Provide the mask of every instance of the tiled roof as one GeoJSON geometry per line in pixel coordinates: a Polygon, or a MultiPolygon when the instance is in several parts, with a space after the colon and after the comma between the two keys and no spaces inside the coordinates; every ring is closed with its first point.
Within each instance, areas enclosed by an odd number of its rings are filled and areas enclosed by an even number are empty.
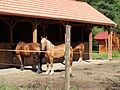
{"type": "Polygon", "coordinates": [[[99,32],[99,33],[95,35],[94,39],[99,40],[107,39],[108,37],[108,32],[107,31],[105,32],[99,32]]]}
{"type": "Polygon", "coordinates": [[[87,23],[103,25],[115,26],[116,24],[111,20],[102,14],[85,2],[80,2],[73,0],[0,0],[0,14],[5,15],[23,16],[25,17],[42,18],[58,20],[72,21],[75,22],[87,23]]]}

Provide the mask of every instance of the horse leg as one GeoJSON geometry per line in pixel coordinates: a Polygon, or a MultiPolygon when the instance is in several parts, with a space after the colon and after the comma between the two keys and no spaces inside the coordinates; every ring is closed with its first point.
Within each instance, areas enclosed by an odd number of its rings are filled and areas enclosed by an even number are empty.
{"type": "Polygon", "coordinates": [[[78,62],[81,62],[82,60],[82,54],[83,54],[81,50],[78,52],[80,52],[80,56],[78,62]]]}
{"type": "Polygon", "coordinates": [[[37,72],[38,74],[42,73],[41,66],[40,62],[38,62],[38,67],[37,72]]]}
{"type": "Polygon", "coordinates": [[[41,58],[40,53],[36,53],[38,52],[34,53],[33,52],[33,57],[34,63],[33,70],[36,71],[36,65],[38,65],[37,72],[38,74],[42,72],[42,59],[41,61],[42,57],[41,58]]]}
{"type": "Polygon", "coordinates": [[[38,65],[39,63],[38,67],[40,71],[41,73],[42,71],[42,66],[43,62],[42,59],[43,61],[43,56],[40,55],[39,57],[39,61],[38,65]]]}
{"type": "Polygon", "coordinates": [[[24,66],[24,57],[20,57],[22,58],[23,68],[24,66]]]}
{"type": "Polygon", "coordinates": [[[42,59],[38,60],[38,67],[37,72],[38,74],[42,73],[42,60],[40,60],[42,59]]]}
{"type": "Polygon", "coordinates": [[[48,74],[50,71],[50,65],[48,61],[47,63],[47,69],[45,73],[46,74],[48,74]]]}
{"type": "Polygon", "coordinates": [[[53,58],[51,56],[50,60],[51,70],[50,74],[51,76],[54,72],[53,63],[53,58]]]}
{"type": "Polygon", "coordinates": [[[38,63],[36,59],[33,58],[33,60],[32,71],[36,72],[38,70],[36,68],[38,63]]]}
{"type": "Polygon", "coordinates": [[[21,56],[19,55],[17,55],[20,61],[21,65],[21,66],[20,70],[23,71],[24,69],[24,68],[21,56]]]}

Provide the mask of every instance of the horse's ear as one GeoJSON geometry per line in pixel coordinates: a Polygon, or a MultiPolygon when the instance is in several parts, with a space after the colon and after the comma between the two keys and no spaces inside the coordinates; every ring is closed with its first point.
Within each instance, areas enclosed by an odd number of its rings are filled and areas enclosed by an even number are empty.
{"type": "Polygon", "coordinates": [[[47,35],[46,38],[47,40],[47,35]]]}

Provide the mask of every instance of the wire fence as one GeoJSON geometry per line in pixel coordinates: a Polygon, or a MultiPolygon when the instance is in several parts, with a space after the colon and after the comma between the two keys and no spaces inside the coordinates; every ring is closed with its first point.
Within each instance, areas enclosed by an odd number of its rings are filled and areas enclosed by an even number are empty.
{"type": "MultiPolygon", "coordinates": [[[[106,52],[100,53],[99,51],[95,50],[93,50],[92,57],[93,61],[95,59],[102,59],[100,60],[108,59],[108,52],[106,52]]],[[[47,51],[41,51],[27,50],[16,50],[4,49],[0,49],[0,53],[1,51],[2,53],[5,52],[14,52],[18,51],[23,52],[49,52],[47,51]]],[[[113,51],[112,54],[112,58],[115,59],[120,59],[120,51],[113,51]]],[[[16,64],[12,62],[13,63],[5,63],[7,62],[3,63],[5,62],[0,62],[0,65],[5,65],[16,66],[20,66],[20,64],[16,64]]],[[[87,55],[89,55],[89,52],[84,52],[83,54],[83,58],[87,55]]],[[[80,52],[76,51],[78,52],[74,51],[76,52],[73,52],[73,54],[80,54],[80,52]]],[[[4,56],[5,58],[7,57],[5,56],[4,56]]],[[[56,52],[59,53],[61,52],[56,52]]]]}

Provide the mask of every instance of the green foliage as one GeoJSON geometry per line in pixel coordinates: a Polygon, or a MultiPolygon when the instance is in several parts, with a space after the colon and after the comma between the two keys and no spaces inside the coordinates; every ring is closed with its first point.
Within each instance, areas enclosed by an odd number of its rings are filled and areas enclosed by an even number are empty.
{"type": "Polygon", "coordinates": [[[94,39],[95,35],[100,32],[103,32],[104,30],[104,28],[103,27],[99,27],[97,26],[93,28],[92,31],[93,42],[92,43],[93,49],[94,51],[98,51],[99,47],[98,46],[98,42],[95,40],[94,39]]]}
{"type": "Polygon", "coordinates": [[[104,28],[102,27],[97,27],[97,26],[93,28],[92,31],[92,33],[93,39],[94,37],[97,33],[105,31],[104,30],[104,28]]]}
{"type": "Polygon", "coordinates": [[[84,1],[88,3],[98,10],[99,11],[108,17],[112,20],[117,23],[117,28],[113,30],[116,32],[120,32],[120,0],[76,0],[79,1],[84,1]]]}

